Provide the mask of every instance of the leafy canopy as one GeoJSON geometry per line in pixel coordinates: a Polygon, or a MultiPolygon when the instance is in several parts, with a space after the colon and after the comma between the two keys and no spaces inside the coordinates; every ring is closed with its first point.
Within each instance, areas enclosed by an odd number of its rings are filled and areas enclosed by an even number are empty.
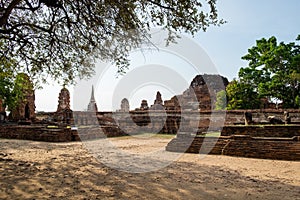
{"type": "MultiPolygon", "coordinates": [[[[239,70],[239,79],[232,82],[227,89],[227,93],[229,100],[229,108],[233,109],[260,108],[260,99],[267,99],[269,102],[272,101],[282,102],[284,108],[299,108],[300,88],[300,46],[294,42],[288,43],[287,44],[283,42],[278,43],[276,38],[274,36],[268,39],[264,38],[256,41],[256,46],[254,46],[248,50],[248,54],[242,57],[242,59],[247,60],[250,64],[246,67],[239,70]]],[[[296,41],[300,39],[300,35],[299,34],[296,41]]]]}
{"type": "MultiPolygon", "coordinates": [[[[13,60],[8,60],[3,57],[1,57],[0,60],[0,98],[3,104],[4,105],[2,105],[5,109],[7,105],[8,106],[12,107],[15,101],[14,94],[12,93],[13,89],[14,82],[13,81],[14,73],[12,69],[13,69],[14,64],[15,64],[13,60]]],[[[2,46],[0,42],[0,44],[0,49],[2,46]]]]}
{"type": "Polygon", "coordinates": [[[2,102],[2,106],[6,109],[10,110],[10,111],[14,109],[18,103],[18,102],[23,100],[24,96],[24,91],[26,95],[26,90],[33,90],[34,87],[27,74],[21,73],[20,73],[15,76],[14,76],[12,71],[9,70],[9,68],[13,63],[14,62],[3,61],[3,59],[0,63],[1,63],[0,74],[0,98],[2,102]],[[2,66],[3,62],[5,65],[2,66]]]}
{"type": "Polygon", "coordinates": [[[215,109],[218,110],[225,110],[227,106],[227,100],[226,91],[224,90],[222,90],[218,92],[216,96],[216,104],[215,109]]]}
{"type": "Polygon", "coordinates": [[[151,27],[161,27],[169,31],[168,42],[174,42],[178,32],[186,32],[192,35],[200,30],[205,30],[211,25],[219,25],[225,22],[218,19],[216,7],[216,0],[207,0],[202,2],[195,0],[130,0],[126,1],[116,0],[8,0],[0,2],[0,40],[4,45],[0,53],[1,58],[10,59],[14,58],[16,62],[13,66],[19,71],[25,72],[39,80],[45,81],[48,76],[68,83],[74,81],[75,77],[89,77],[93,72],[95,59],[115,62],[120,74],[129,66],[127,57],[130,50],[148,41],[149,36],[147,32],[151,27]]]}

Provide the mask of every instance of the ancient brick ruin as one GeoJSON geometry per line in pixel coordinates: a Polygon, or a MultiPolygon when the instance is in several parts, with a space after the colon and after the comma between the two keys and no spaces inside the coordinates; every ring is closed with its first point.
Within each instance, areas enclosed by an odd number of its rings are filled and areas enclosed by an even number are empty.
{"type": "Polygon", "coordinates": [[[119,111],[124,112],[129,112],[130,111],[130,107],[129,102],[127,98],[123,98],[125,99],[122,99],[121,104],[120,108],[121,107],[119,111]]]}
{"type": "MultiPolygon", "coordinates": [[[[40,113],[35,121],[36,125],[22,126],[8,125],[1,127],[0,137],[58,142],[75,141],[144,133],[177,134],[176,138],[171,141],[166,148],[169,151],[181,152],[218,154],[249,157],[292,160],[300,160],[300,143],[299,139],[300,133],[300,110],[265,109],[261,110],[247,110],[215,111],[214,107],[217,93],[225,88],[228,83],[227,79],[218,75],[199,75],[194,78],[189,87],[183,94],[175,96],[168,100],[163,101],[161,93],[157,91],[154,104],[149,106],[147,100],[142,100],[140,108],[130,111],[129,102],[126,98],[121,101],[121,109],[116,112],[98,112],[93,87],[87,111],[79,111],[73,112],[70,107],[70,92],[65,88],[61,89],[58,99],[58,106],[56,112],[50,113],[40,113]],[[203,137],[210,131],[221,132],[221,137],[203,137]],[[283,122],[279,125],[272,125],[272,118],[283,122]],[[50,124],[56,124],[57,128],[46,128],[50,124]],[[70,125],[77,126],[77,130],[70,129],[70,125]]],[[[31,113],[34,106],[34,91],[27,91],[25,103],[20,103],[24,112],[13,116],[20,116],[24,119],[29,116],[36,116],[31,113]],[[26,112],[26,104],[29,109],[26,112]]]]}
{"type": "Polygon", "coordinates": [[[73,122],[73,112],[70,107],[70,93],[66,87],[62,88],[59,94],[58,101],[58,106],[56,111],[54,115],[54,121],[60,123],[68,124],[72,124],[73,122]]]}
{"type": "Polygon", "coordinates": [[[94,88],[92,85],[92,89],[90,101],[87,108],[87,111],[92,112],[98,112],[98,108],[97,105],[94,95],[94,88]]]}
{"type": "Polygon", "coordinates": [[[6,111],[5,110],[5,109],[3,105],[3,101],[4,100],[0,99],[0,112],[6,111]]]}
{"type": "MultiPolygon", "coordinates": [[[[281,138],[265,137],[252,137],[248,135],[242,135],[244,136],[236,135],[216,137],[192,137],[185,134],[178,134],[176,138],[174,139],[167,145],[166,150],[174,152],[182,152],[202,154],[211,154],[222,155],[237,156],[255,158],[287,160],[300,161],[300,136],[295,136],[291,138],[279,137],[281,138]]],[[[273,131],[277,133],[276,128],[273,127],[273,131]]]]}
{"type": "Polygon", "coordinates": [[[4,122],[6,118],[6,115],[5,108],[4,108],[2,99],[0,99],[0,123],[4,122]]]}
{"type": "Polygon", "coordinates": [[[33,125],[29,126],[19,125],[6,125],[1,127],[0,132],[0,138],[16,139],[25,140],[43,141],[50,142],[64,142],[75,141],[77,135],[78,135],[76,131],[73,131],[69,128],[64,127],[56,128],[48,128],[43,125],[33,125]]]}
{"type": "Polygon", "coordinates": [[[149,108],[147,100],[142,100],[141,105],[139,109],[135,109],[137,110],[141,110],[142,111],[150,109],[149,108]]]}
{"type": "Polygon", "coordinates": [[[154,101],[154,103],[155,104],[151,105],[150,109],[153,110],[165,110],[163,103],[162,96],[161,98],[161,94],[158,90],[156,96],[156,97],[154,101]]]}
{"type": "MultiPolygon", "coordinates": [[[[262,112],[261,110],[252,110],[252,125],[245,125],[245,112],[250,112],[250,110],[244,111],[242,110],[226,111],[226,118],[224,126],[220,131],[220,136],[204,136],[207,134],[206,129],[201,127],[209,125],[209,122],[218,120],[218,115],[221,115],[221,111],[216,115],[213,118],[209,117],[209,113],[200,112],[200,119],[199,128],[197,134],[192,134],[189,132],[183,132],[177,133],[177,137],[175,138],[167,145],[166,150],[174,152],[182,152],[206,154],[214,154],[236,156],[273,159],[290,160],[300,160],[300,115],[299,110],[288,110],[289,116],[291,121],[289,125],[282,124],[278,125],[271,125],[266,116],[275,116],[279,119],[284,119],[287,111],[281,110],[270,110],[262,112]]],[[[213,124],[218,125],[218,122],[213,124]]]]}
{"type": "Polygon", "coordinates": [[[171,100],[168,100],[164,102],[166,110],[178,110],[182,109],[195,110],[212,110],[215,108],[216,96],[219,91],[224,90],[228,84],[228,80],[224,77],[219,75],[211,75],[206,74],[202,75],[197,75],[192,81],[188,89],[183,92],[183,94],[174,96],[171,100]]]}

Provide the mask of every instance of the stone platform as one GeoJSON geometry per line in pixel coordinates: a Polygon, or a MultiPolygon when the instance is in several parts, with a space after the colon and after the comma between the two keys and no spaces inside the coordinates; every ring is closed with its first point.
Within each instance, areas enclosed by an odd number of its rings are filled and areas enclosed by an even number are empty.
{"type": "Polygon", "coordinates": [[[181,133],[168,144],[166,148],[166,151],[177,152],[224,155],[268,159],[285,160],[300,161],[300,125],[283,125],[281,126],[232,126],[224,127],[220,137],[208,137],[197,135],[192,135],[188,133],[181,133]]]}
{"type": "Polygon", "coordinates": [[[55,127],[47,128],[47,126],[40,126],[6,125],[0,125],[0,138],[12,139],[29,140],[37,141],[54,142],[66,142],[86,140],[97,139],[107,137],[114,137],[118,136],[127,135],[125,133],[111,126],[101,126],[93,127],[93,126],[81,128],[73,130],[69,127],[55,127]]]}

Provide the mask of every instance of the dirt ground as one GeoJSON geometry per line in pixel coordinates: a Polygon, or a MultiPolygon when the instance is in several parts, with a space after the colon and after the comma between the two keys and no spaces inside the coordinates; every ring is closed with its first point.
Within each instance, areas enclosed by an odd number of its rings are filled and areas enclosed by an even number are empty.
{"type": "MultiPolygon", "coordinates": [[[[203,158],[196,154],[176,154],[182,156],[176,161],[172,162],[167,166],[153,171],[142,173],[134,173],[117,170],[103,164],[89,153],[81,142],[65,143],[51,143],[0,139],[0,199],[131,199],[271,199],[289,199],[300,199],[300,162],[282,161],[255,159],[208,155],[203,158]]],[[[141,153],[147,153],[159,149],[164,149],[170,138],[150,137],[146,138],[126,137],[122,138],[104,139],[118,147],[119,151],[141,153]]],[[[167,152],[167,155],[175,155],[176,153],[167,152]]],[[[144,163],[152,165],[152,160],[144,163]]]]}

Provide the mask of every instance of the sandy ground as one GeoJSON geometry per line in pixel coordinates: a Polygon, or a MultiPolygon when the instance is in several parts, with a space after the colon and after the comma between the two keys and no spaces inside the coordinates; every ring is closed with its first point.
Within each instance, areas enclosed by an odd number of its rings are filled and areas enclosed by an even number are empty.
{"type": "MultiPolygon", "coordinates": [[[[175,155],[182,156],[176,161],[172,162],[167,166],[147,173],[133,173],[117,170],[103,164],[89,153],[81,142],[67,143],[51,143],[0,139],[0,199],[131,199],[273,199],[300,199],[300,162],[281,161],[241,158],[209,155],[203,158],[196,154],[179,154],[167,152],[166,156],[175,155]]],[[[142,138],[126,137],[121,138],[105,139],[121,151],[134,153],[148,153],[164,148],[170,139],[166,138],[142,138]]],[[[152,158],[144,162],[150,165],[156,162],[152,158]]],[[[106,159],[110,159],[110,155],[106,159]]]]}

